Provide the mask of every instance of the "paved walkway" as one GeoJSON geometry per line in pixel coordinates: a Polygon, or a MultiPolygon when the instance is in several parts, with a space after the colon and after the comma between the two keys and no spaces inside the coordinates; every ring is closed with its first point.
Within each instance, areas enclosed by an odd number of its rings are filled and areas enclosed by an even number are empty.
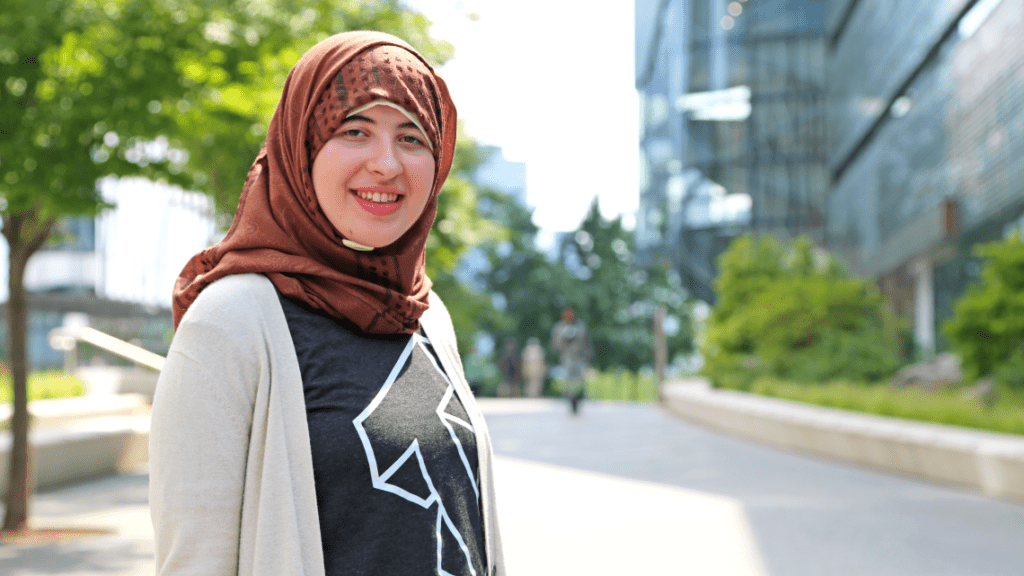
{"type": "MultiPolygon", "coordinates": [[[[761,576],[769,575],[741,505],[733,499],[644,480],[642,470],[632,469],[633,474],[616,474],[617,446],[599,446],[604,435],[597,429],[611,427],[639,441],[645,430],[619,427],[608,420],[618,412],[614,404],[584,404],[580,417],[569,417],[565,403],[552,401],[504,400],[484,403],[497,454],[496,475],[503,536],[509,574],[537,576],[558,575],[615,576],[630,574],[654,575],[761,576]],[[590,458],[606,463],[600,467],[578,466],[590,458]],[[538,434],[548,439],[537,442],[538,434]]],[[[654,456],[646,461],[655,468],[665,465],[658,461],[673,455],[653,452],[641,442],[629,442],[634,456],[654,456]]],[[[644,407],[643,412],[661,419],[662,410],[644,407]]]]}
{"type": "MultiPolygon", "coordinates": [[[[580,417],[570,418],[564,405],[555,401],[502,400],[483,402],[495,444],[500,514],[511,576],[656,574],[698,576],[1020,576],[1024,558],[1024,507],[946,488],[768,449],[693,426],[655,407],[586,402],[580,417]]],[[[152,575],[152,537],[147,508],[147,475],[143,473],[93,481],[38,495],[33,512],[35,526],[108,529],[112,534],[73,542],[0,546],[0,574],[14,576],[61,574],[81,576],[152,575]]]]}
{"type": "Polygon", "coordinates": [[[153,576],[153,536],[148,507],[148,473],[138,473],[94,480],[37,495],[31,510],[33,528],[83,528],[104,530],[106,535],[70,541],[45,544],[0,545],[0,574],[7,576],[30,576],[56,574],[79,576],[153,576]]]}
{"type": "Polygon", "coordinates": [[[510,401],[489,411],[488,420],[500,466],[523,466],[520,472],[498,477],[503,517],[511,574],[632,574],[822,576],[1019,576],[1024,573],[1024,505],[992,499],[968,492],[769,448],[696,426],[656,407],[587,402],[578,418],[569,417],[565,405],[510,401]]]}

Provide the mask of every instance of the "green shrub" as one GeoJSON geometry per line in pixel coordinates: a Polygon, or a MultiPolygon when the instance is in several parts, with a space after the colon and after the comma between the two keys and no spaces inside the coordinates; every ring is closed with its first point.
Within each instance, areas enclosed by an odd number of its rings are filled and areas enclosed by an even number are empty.
{"type": "MultiPolygon", "coordinates": [[[[606,372],[594,372],[586,379],[586,398],[594,400],[632,401],[651,403],[659,401],[657,378],[651,373],[636,373],[625,370],[614,370],[606,372]]],[[[553,379],[546,395],[561,398],[563,394],[565,383],[558,379],[553,379]]]]}
{"type": "Polygon", "coordinates": [[[1003,241],[979,245],[974,252],[984,260],[981,276],[956,303],[953,317],[944,326],[945,333],[952,347],[960,357],[965,378],[971,380],[992,374],[1002,385],[1024,390],[1024,242],[1019,235],[1013,235],[1003,241]]]}
{"type": "Polygon", "coordinates": [[[1024,392],[1024,347],[1018,347],[1006,362],[1000,364],[994,371],[993,376],[996,383],[1000,388],[1024,392]]]}
{"type": "Polygon", "coordinates": [[[924,390],[911,387],[896,388],[884,383],[866,383],[840,380],[813,386],[766,377],[752,383],[750,390],[759,394],[816,405],[894,417],[1015,434],[1024,434],[1024,411],[1020,408],[1024,394],[1011,392],[1001,393],[990,406],[980,400],[965,400],[962,396],[962,389],[924,390]]]}
{"type": "Polygon", "coordinates": [[[867,280],[848,276],[834,259],[815,251],[813,244],[804,237],[787,246],[772,237],[756,238],[745,236],[737,239],[721,259],[717,287],[719,299],[710,316],[705,347],[705,374],[718,386],[748,390],[757,378],[768,376],[807,382],[820,382],[838,378],[873,380],[890,375],[900,364],[897,341],[898,321],[885,313],[881,296],[867,280]]]}
{"type": "MultiPolygon", "coordinates": [[[[50,399],[80,396],[85,395],[85,384],[75,376],[54,370],[54,371],[31,372],[28,379],[28,388],[29,400],[50,399]]],[[[4,367],[0,372],[0,403],[11,403],[13,399],[12,379],[9,372],[4,367]]]]}

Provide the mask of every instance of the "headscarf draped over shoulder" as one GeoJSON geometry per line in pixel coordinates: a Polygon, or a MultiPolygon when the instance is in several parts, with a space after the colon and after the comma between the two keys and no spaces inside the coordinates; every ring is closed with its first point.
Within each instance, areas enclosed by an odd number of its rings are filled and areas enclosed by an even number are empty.
{"type": "Polygon", "coordinates": [[[174,287],[173,306],[175,328],[204,287],[229,274],[264,273],[285,296],[298,300],[333,317],[349,321],[365,332],[375,334],[413,333],[419,329],[418,319],[429,306],[430,279],[425,274],[425,244],[437,210],[437,195],[450,170],[456,141],[456,110],[444,82],[412,47],[392,35],[366,31],[341,33],[319,43],[305,53],[290,72],[278,106],[268,128],[266,142],[248,173],[233,223],[223,241],[195,255],[183,269],[174,287]],[[431,143],[436,169],[430,198],[419,220],[395,243],[366,253],[347,248],[318,205],[311,177],[311,163],[350,111],[383,98],[417,115],[431,143]]]}

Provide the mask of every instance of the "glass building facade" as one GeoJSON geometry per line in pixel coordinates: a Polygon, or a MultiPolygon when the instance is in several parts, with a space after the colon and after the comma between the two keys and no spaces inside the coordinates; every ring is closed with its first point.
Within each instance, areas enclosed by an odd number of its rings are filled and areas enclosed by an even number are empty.
{"type": "Polygon", "coordinates": [[[828,199],[825,246],[845,259],[854,272],[878,278],[884,293],[902,315],[913,319],[916,343],[927,352],[943,346],[939,325],[952,314],[953,304],[981,268],[971,255],[974,244],[999,239],[1016,226],[1024,212],[1024,33],[1024,4],[1016,0],[940,0],[923,4],[906,0],[846,0],[829,4],[829,73],[828,142],[831,188],[828,199]]]}
{"type": "Polygon", "coordinates": [[[698,297],[713,303],[714,259],[736,234],[749,231],[786,237],[805,235],[846,262],[851,272],[875,278],[896,312],[913,321],[915,341],[924,352],[943,348],[940,326],[981,267],[971,253],[976,244],[1003,238],[1024,223],[1024,33],[1024,3],[1019,0],[636,0],[637,82],[642,111],[640,207],[637,242],[650,258],[669,254],[698,297]],[[743,119],[705,120],[693,106],[674,106],[680,95],[721,91],[738,85],[749,88],[750,113],[743,119]],[[729,198],[750,197],[747,213],[708,209],[729,198]]]}
{"type": "Polygon", "coordinates": [[[738,233],[752,231],[788,237],[808,235],[820,242],[824,234],[823,208],[828,187],[825,148],[826,131],[825,78],[826,31],[824,5],[821,0],[759,0],[737,1],[709,0],[637,0],[637,85],[641,103],[641,209],[637,219],[637,245],[645,259],[669,258],[696,297],[712,303],[716,259],[738,233]]]}

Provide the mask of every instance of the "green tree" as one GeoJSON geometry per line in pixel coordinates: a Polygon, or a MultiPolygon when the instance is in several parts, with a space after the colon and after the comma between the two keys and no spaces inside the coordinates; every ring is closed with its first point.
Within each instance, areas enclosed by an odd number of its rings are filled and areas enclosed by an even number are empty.
{"type": "Polygon", "coordinates": [[[510,230],[510,236],[502,242],[486,247],[489,265],[481,274],[481,281],[501,306],[503,312],[486,326],[498,342],[511,338],[521,346],[529,337],[536,337],[546,344],[564,306],[573,306],[581,319],[587,323],[594,349],[594,366],[600,369],[621,368],[636,370],[653,362],[653,314],[658,305],[663,305],[678,322],[679,330],[670,338],[670,350],[677,353],[691,351],[692,345],[685,297],[677,276],[666,268],[641,269],[635,261],[632,233],[623,229],[620,219],[603,220],[595,202],[578,230],[564,235],[553,258],[538,251],[535,242],[538,230],[531,220],[531,212],[506,195],[493,192],[487,196],[483,211],[510,230]]]}
{"type": "Polygon", "coordinates": [[[837,261],[815,248],[810,240],[802,237],[788,246],[771,237],[744,236],[736,239],[722,257],[716,286],[719,298],[709,319],[705,349],[705,373],[719,385],[746,387],[759,375],[766,374],[807,382],[821,382],[840,377],[862,380],[876,380],[892,372],[900,363],[897,342],[898,322],[885,313],[881,296],[867,280],[847,275],[837,261]]]}
{"type": "Polygon", "coordinates": [[[27,308],[22,280],[28,258],[45,243],[58,219],[67,215],[93,215],[107,207],[96,190],[96,180],[107,175],[141,175],[211,194],[222,214],[233,214],[246,173],[258,151],[288,70],[308,47],[331,34],[351,29],[379,29],[405,38],[437,64],[450,55],[451,46],[429,39],[427,19],[402,7],[398,0],[330,0],[299,1],[171,0],[6,0],[0,15],[0,201],[4,235],[10,248],[8,319],[9,351],[14,390],[13,445],[3,529],[19,529],[27,526],[29,491],[26,330],[27,308]]]}
{"type": "Polygon", "coordinates": [[[532,211],[521,205],[513,196],[498,190],[484,189],[478,210],[487,217],[501,224],[508,232],[504,238],[482,244],[479,249],[486,264],[475,271],[474,285],[476,291],[486,296],[491,311],[480,322],[479,332],[489,335],[497,344],[495,354],[500,354],[502,343],[511,339],[521,348],[529,337],[536,337],[545,344],[565,302],[563,294],[573,277],[559,263],[549,259],[534,246],[539,229],[532,223],[532,211]]]}
{"type": "Polygon", "coordinates": [[[984,259],[981,276],[956,303],[954,316],[945,324],[944,329],[953,349],[959,354],[966,378],[972,380],[989,375],[995,375],[1001,384],[1022,387],[1024,378],[1024,241],[1018,233],[1002,241],[983,244],[975,248],[976,255],[984,259]]]}
{"type": "Polygon", "coordinates": [[[677,274],[663,264],[642,268],[637,265],[634,249],[634,235],[622,227],[621,217],[607,221],[601,216],[596,199],[577,231],[563,237],[559,253],[559,261],[573,276],[572,287],[565,295],[565,299],[587,323],[594,350],[594,364],[598,369],[623,368],[634,371],[653,363],[653,324],[656,307],[664,306],[669,316],[675,319],[678,329],[668,339],[670,353],[679,354],[692,351],[692,340],[686,296],[677,274]]]}
{"type": "Polygon", "coordinates": [[[433,282],[435,291],[446,304],[456,331],[459,349],[465,353],[473,349],[473,338],[487,320],[495,317],[496,313],[488,296],[465,285],[456,276],[455,271],[464,255],[473,247],[500,241],[508,236],[508,231],[502,224],[481,214],[477,209],[479,198],[492,193],[476,186],[472,180],[474,172],[485,158],[478,145],[460,130],[452,169],[438,200],[438,214],[427,242],[427,273],[433,282]]]}

